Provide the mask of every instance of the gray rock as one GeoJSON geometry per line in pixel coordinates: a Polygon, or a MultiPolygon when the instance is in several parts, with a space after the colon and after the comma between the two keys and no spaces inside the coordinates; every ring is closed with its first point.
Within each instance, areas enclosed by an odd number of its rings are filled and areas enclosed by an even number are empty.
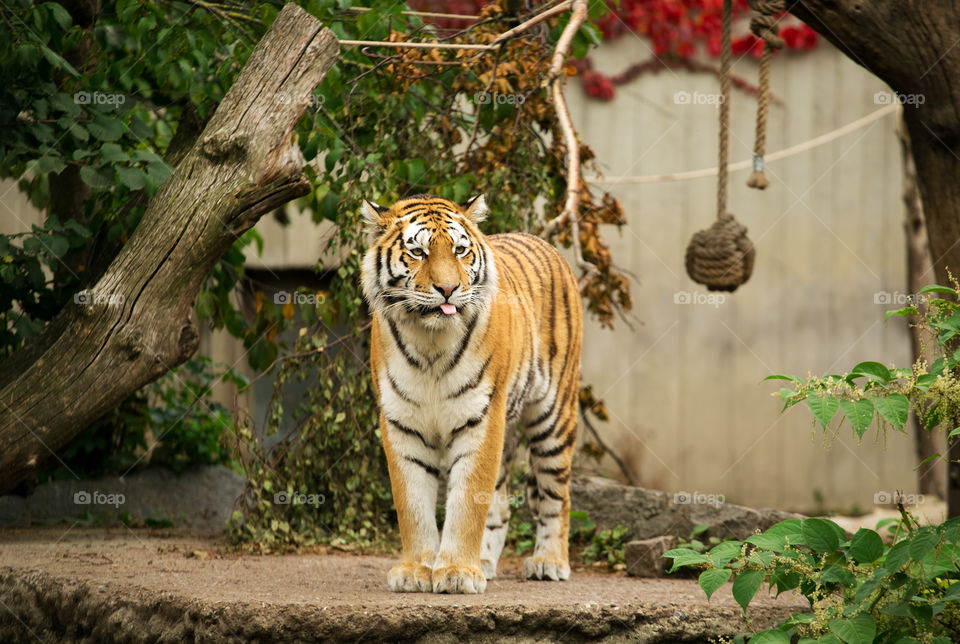
{"type": "Polygon", "coordinates": [[[579,476],[571,480],[571,506],[573,510],[585,512],[596,525],[598,530],[609,529],[619,524],[627,527],[630,538],[640,540],[669,535],[687,539],[697,524],[709,525],[707,535],[719,538],[746,539],[757,530],[764,530],[783,519],[800,518],[800,515],[769,509],[756,510],[747,507],[719,502],[684,493],[672,494],[630,486],[606,478],[579,476]]]}
{"type": "Polygon", "coordinates": [[[40,485],[27,497],[12,495],[0,496],[0,527],[19,527],[75,521],[86,516],[112,521],[125,511],[132,520],[167,519],[173,522],[175,527],[196,530],[224,530],[237,499],[243,491],[246,479],[223,466],[193,467],[179,474],[160,468],[152,468],[124,477],[106,477],[98,479],[53,481],[40,485]]]}
{"type": "Polygon", "coordinates": [[[628,542],[625,547],[625,555],[626,571],[628,575],[640,577],[662,577],[666,575],[666,571],[670,562],[663,558],[663,554],[672,549],[676,542],[676,537],[670,535],[644,540],[628,542]]]}

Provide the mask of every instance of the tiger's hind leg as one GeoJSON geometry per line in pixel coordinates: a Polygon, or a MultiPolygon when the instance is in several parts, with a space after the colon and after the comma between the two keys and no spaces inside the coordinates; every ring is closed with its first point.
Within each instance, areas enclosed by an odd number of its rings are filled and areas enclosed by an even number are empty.
{"type": "Polygon", "coordinates": [[[535,419],[527,427],[528,444],[530,449],[528,483],[530,507],[537,524],[534,553],[524,561],[524,576],[533,579],[565,580],[569,578],[568,541],[570,504],[569,489],[573,451],[576,438],[577,400],[578,389],[573,387],[573,394],[555,402],[552,395],[540,404],[532,406],[527,415],[535,419]]]}
{"type": "Polygon", "coordinates": [[[495,579],[498,561],[502,553],[509,528],[509,522],[511,511],[509,491],[511,459],[516,440],[507,439],[500,464],[500,470],[491,504],[487,515],[484,534],[481,549],[481,568],[487,580],[495,579]]]}

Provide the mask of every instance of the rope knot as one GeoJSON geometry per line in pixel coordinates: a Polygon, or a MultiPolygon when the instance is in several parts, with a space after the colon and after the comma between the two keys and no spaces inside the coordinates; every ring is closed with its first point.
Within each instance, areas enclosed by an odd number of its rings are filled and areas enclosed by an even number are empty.
{"type": "Polygon", "coordinates": [[[695,281],[705,286],[711,291],[734,291],[748,280],[752,273],[755,257],[755,249],[747,234],[747,228],[738,222],[732,214],[726,213],[716,221],[707,229],[695,233],[686,249],[685,264],[688,275],[695,281]]]}

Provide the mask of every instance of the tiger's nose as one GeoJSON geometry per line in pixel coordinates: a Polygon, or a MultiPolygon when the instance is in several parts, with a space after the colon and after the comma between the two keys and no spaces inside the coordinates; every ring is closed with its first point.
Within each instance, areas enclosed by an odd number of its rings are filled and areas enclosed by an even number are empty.
{"type": "Polygon", "coordinates": [[[442,294],[445,298],[449,298],[453,293],[460,285],[459,284],[451,285],[447,286],[434,284],[432,287],[442,294]]]}

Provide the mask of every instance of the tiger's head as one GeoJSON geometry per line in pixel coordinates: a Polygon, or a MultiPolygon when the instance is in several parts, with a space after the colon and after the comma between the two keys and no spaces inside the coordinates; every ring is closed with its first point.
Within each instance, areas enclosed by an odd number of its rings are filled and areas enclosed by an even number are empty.
{"type": "Polygon", "coordinates": [[[471,319],[488,304],[496,286],[496,272],[493,253],[477,226],[488,211],[482,194],[462,204],[429,195],[417,195],[399,201],[389,208],[364,200],[362,206],[362,213],[375,239],[365,256],[363,266],[363,292],[371,308],[392,320],[416,323],[430,330],[449,329],[464,318],[471,319]]]}

